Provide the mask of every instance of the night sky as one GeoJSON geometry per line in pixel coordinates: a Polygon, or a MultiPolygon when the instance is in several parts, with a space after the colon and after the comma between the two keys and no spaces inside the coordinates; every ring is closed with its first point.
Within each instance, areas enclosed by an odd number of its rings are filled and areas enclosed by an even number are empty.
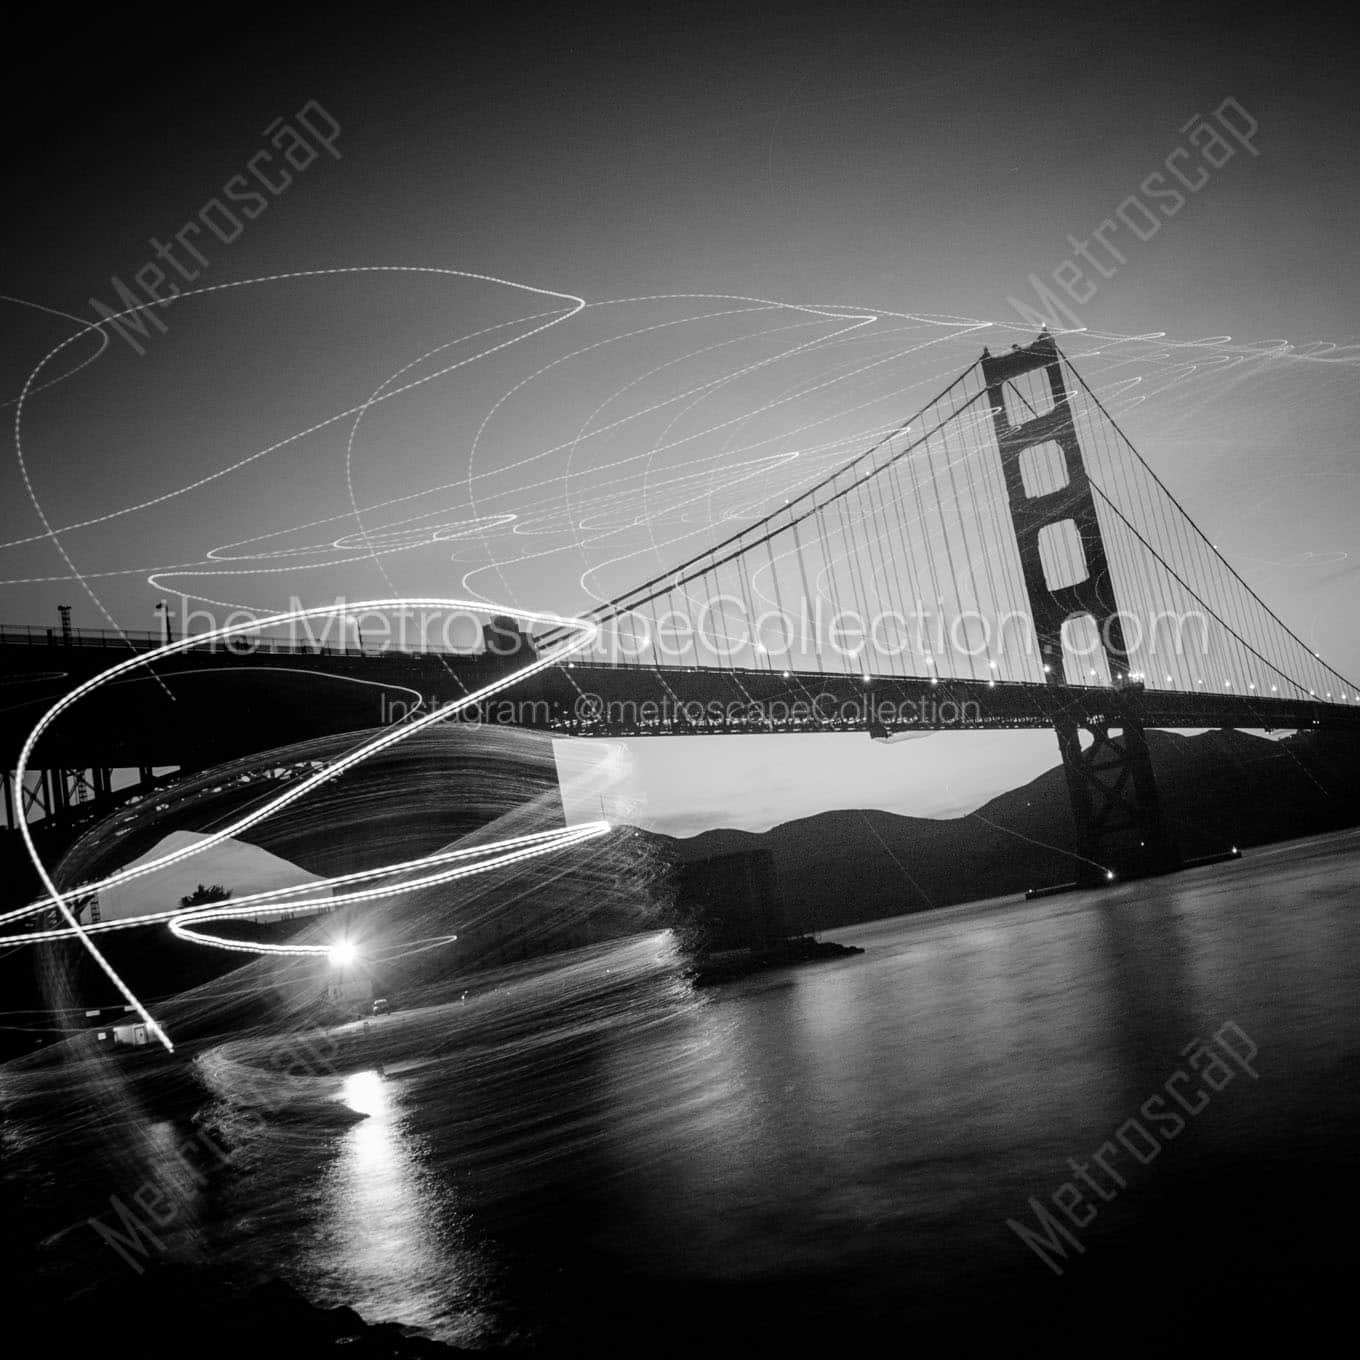
{"type": "MultiPolygon", "coordinates": [[[[1186,122],[1233,101],[1257,128],[1146,241],[1122,227],[1064,348],[1112,402],[1142,453],[1254,588],[1341,672],[1360,672],[1354,589],[1357,309],[1354,42],[1305,10],[1240,7],[1199,15],[1179,5],[881,6],[395,8],[294,19],[266,10],[30,16],[10,45],[3,375],[7,417],[37,366],[141,270],[271,143],[267,127],[320,108],[340,130],[225,240],[191,229],[201,257],[172,248],[210,292],[170,304],[141,346],[85,334],[37,370],[0,468],[0,621],[47,624],[69,602],[78,626],[152,628],[155,601],[185,595],[267,611],[349,597],[438,594],[571,612],[613,595],[735,529],[918,408],[981,352],[1032,338],[1036,325],[1015,310],[1100,225],[1187,141],[1186,122]],[[363,529],[394,535],[380,563],[348,537],[363,529]],[[336,421],[388,389],[429,378],[403,394],[336,421]]],[[[929,815],[961,811],[1055,762],[1051,735],[935,736],[884,748],[858,738],[819,738],[815,788],[805,738],[729,739],[720,798],[706,740],[634,743],[629,789],[638,819],[669,829],[768,824],[824,806],[877,806],[929,815]]]]}

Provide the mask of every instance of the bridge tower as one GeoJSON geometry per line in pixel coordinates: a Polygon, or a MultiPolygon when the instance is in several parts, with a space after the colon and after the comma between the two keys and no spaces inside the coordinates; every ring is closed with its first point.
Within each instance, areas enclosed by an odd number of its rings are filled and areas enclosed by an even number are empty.
{"type": "Polygon", "coordinates": [[[1089,860],[1080,877],[1090,882],[1174,868],[1179,857],[1166,832],[1143,726],[1124,703],[1141,687],[1130,675],[1119,605],[1063,374],[1062,355],[1046,331],[1032,344],[995,357],[984,350],[981,365],[993,416],[1011,516],[1045,679],[1051,686],[1066,686],[1063,631],[1068,622],[1086,617],[1095,627],[1108,672],[1110,703],[1098,718],[1059,718],[1054,724],[1071,800],[1081,853],[1089,860]],[[1007,383],[1042,369],[1053,404],[1048,409],[1013,423],[1004,397],[1007,383]],[[1060,557],[1075,567],[1064,574],[1058,566],[1060,557]]]}

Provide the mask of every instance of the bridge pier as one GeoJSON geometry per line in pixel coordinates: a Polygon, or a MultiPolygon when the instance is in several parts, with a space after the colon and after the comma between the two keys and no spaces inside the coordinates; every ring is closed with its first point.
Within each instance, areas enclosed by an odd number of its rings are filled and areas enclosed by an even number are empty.
{"type": "Polygon", "coordinates": [[[1173,869],[1181,863],[1174,843],[1167,833],[1142,723],[1121,713],[1120,693],[1142,690],[1130,674],[1119,607],[1091,487],[1064,380],[1061,355],[1047,331],[1031,345],[1000,356],[982,355],[982,370],[993,418],[1011,517],[1046,682],[1052,686],[1066,685],[1063,632],[1070,620],[1086,618],[1095,626],[1112,688],[1110,711],[1097,721],[1057,720],[1054,725],[1067,782],[1080,852],[1087,859],[1079,879],[1092,883],[1173,869]],[[1040,369],[1046,378],[1052,407],[1015,423],[1007,412],[1004,388],[1015,379],[1040,369]],[[1081,562],[1082,573],[1057,578],[1055,542],[1060,540],[1081,562]],[[1038,448],[1044,458],[1023,456],[1038,448]],[[1045,561],[1044,539],[1049,539],[1048,565],[1045,561]]]}
{"type": "Polygon", "coordinates": [[[1064,721],[1055,726],[1078,838],[1088,862],[1077,875],[1080,882],[1091,885],[1179,868],[1179,854],[1165,827],[1144,731],[1136,720],[1113,717],[1107,722],[1084,725],[1064,721]],[[1090,738],[1083,748],[1082,733],[1090,738]]]}

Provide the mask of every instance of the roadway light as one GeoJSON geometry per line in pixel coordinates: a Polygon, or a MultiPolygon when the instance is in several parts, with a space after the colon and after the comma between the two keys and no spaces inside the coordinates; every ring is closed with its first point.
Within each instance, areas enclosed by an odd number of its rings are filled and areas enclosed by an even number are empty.
{"type": "Polygon", "coordinates": [[[1107,881],[1113,881],[1115,877],[1114,871],[1107,869],[1105,873],[1105,877],[1107,881]]]}
{"type": "Polygon", "coordinates": [[[333,944],[328,951],[328,956],[332,966],[344,968],[358,959],[358,947],[351,941],[341,940],[333,944]]]}

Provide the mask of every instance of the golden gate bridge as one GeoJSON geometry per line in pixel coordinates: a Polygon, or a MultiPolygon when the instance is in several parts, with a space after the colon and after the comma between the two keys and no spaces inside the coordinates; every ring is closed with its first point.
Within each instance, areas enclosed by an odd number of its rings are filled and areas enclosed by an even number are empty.
{"type": "MultiPolygon", "coordinates": [[[[1360,728],[1360,692],[1300,638],[1232,567],[1148,464],[1047,332],[1030,345],[980,357],[921,410],[830,475],[708,548],[583,616],[595,633],[590,645],[528,675],[527,659],[551,655],[573,635],[574,621],[527,632],[505,620],[506,646],[477,650],[259,636],[246,648],[215,641],[156,658],[144,676],[84,699],[36,744],[23,785],[5,781],[5,824],[12,834],[23,821],[55,851],[124,802],[174,800],[176,786],[215,766],[256,756],[264,782],[307,776],[312,767],[286,758],[288,746],[319,735],[370,729],[400,714],[430,713],[492,686],[498,700],[478,717],[581,738],[859,731],[886,738],[906,731],[1051,727],[1056,733],[1082,853],[1094,873],[1161,872],[1178,864],[1174,830],[1164,824],[1145,736],[1147,728],[1360,728]],[[114,769],[137,769],[136,782],[115,789],[114,769]]],[[[125,652],[158,653],[161,637],[0,628],[0,650],[14,699],[0,723],[8,769],[41,710],[125,652]]]]}

